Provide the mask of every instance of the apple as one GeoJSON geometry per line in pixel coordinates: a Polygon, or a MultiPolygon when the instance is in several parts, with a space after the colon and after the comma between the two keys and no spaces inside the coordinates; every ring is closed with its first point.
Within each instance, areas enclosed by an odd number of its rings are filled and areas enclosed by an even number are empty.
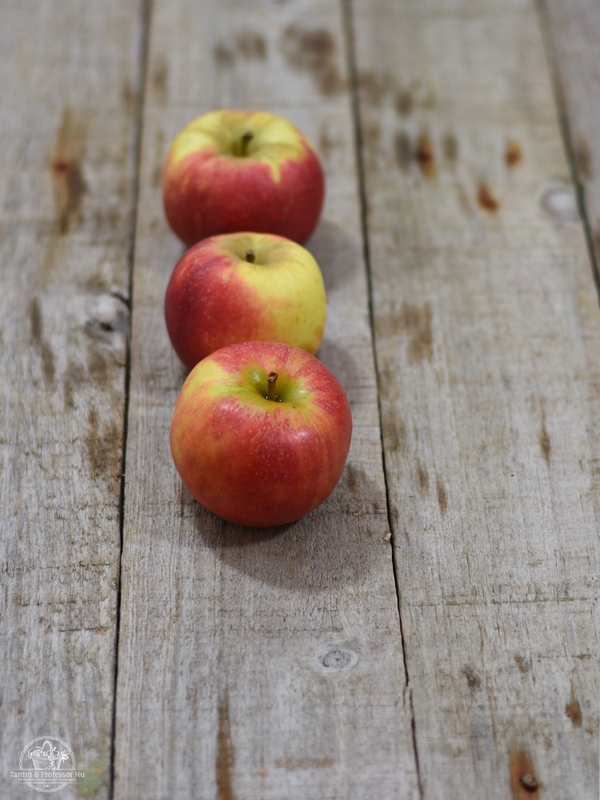
{"type": "Polygon", "coordinates": [[[180,132],[173,142],[167,154],[163,175],[163,199],[166,216],[173,231],[189,246],[209,236],[246,230],[279,234],[302,244],[309,238],[319,219],[324,197],[324,177],[322,167],[312,146],[296,127],[283,118],[262,111],[220,110],[208,113],[196,119],[180,132]]]}
{"type": "Polygon", "coordinates": [[[217,236],[206,239],[189,249],[176,265],[168,285],[165,298],[165,315],[168,332],[175,351],[186,367],[190,369],[212,352],[228,344],[246,341],[277,341],[295,346],[314,354],[320,345],[326,321],[326,294],[321,271],[313,256],[302,246],[288,239],[270,234],[238,233],[217,236]]]}
{"type": "Polygon", "coordinates": [[[295,520],[312,510],[327,498],[337,483],[346,462],[351,439],[352,421],[349,403],[339,381],[319,360],[305,351],[281,343],[263,342],[245,342],[230,345],[218,350],[197,364],[184,383],[177,400],[170,432],[171,449],[175,465],[186,487],[201,504],[219,516],[235,524],[256,527],[276,526],[295,520]]]}

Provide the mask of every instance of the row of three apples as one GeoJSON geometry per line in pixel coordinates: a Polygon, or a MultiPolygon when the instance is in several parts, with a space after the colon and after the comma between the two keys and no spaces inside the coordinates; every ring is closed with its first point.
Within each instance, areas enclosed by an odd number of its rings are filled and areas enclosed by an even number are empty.
{"type": "Polygon", "coordinates": [[[165,213],[173,230],[190,248],[174,269],[164,301],[167,327],[174,349],[191,372],[179,395],[171,428],[171,448],[175,464],[187,488],[204,506],[233,523],[261,527],[283,524],[310,512],[330,494],[341,475],[349,449],[352,425],[348,399],[336,378],[315,356],[325,328],[326,300],[322,274],[313,256],[302,246],[317,225],[324,197],[324,176],[319,160],[308,140],[290,122],[265,112],[217,111],[198,118],[179,134],[168,152],[163,179],[165,213]]]}

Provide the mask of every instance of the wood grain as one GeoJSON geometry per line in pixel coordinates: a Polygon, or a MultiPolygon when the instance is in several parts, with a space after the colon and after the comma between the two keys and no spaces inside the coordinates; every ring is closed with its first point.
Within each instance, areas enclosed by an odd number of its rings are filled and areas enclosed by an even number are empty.
{"type": "Polygon", "coordinates": [[[352,122],[339,7],[333,3],[224,2],[191,4],[180,0],[154,3],[144,127],[139,223],[136,247],[131,386],[118,681],[115,798],[265,798],[297,800],[336,798],[414,798],[417,794],[409,695],[406,690],[388,525],[354,155],[352,122]],[[171,415],[184,375],[167,338],[162,308],[167,281],[183,247],[167,229],[161,206],[160,175],[167,146],[179,130],[198,114],[220,107],[257,107],[289,117],[319,148],[328,175],[325,215],[309,246],[324,271],[329,303],[327,328],[320,355],[346,388],[352,409],[355,430],[349,462],[338,487],[326,503],[306,518],[277,530],[255,531],[229,526],[199,507],[186,492],[172,465],[168,442],[171,415]]]}
{"type": "Polygon", "coordinates": [[[600,35],[600,6],[592,0],[539,0],[540,17],[546,36],[547,50],[555,82],[555,91],[564,117],[565,131],[576,180],[581,187],[589,226],[589,232],[595,255],[596,265],[600,264],[600,140],[598,132],[600,128],[600,56],[597,45],[600,35]]]}
{"type": "Polygon", "coordinates": [[[599,499],[598,491],[600,314],[575,197],[563,151],[535,7],[526,1],[353,0],[354,26],[383,433],[409,683],[414,698],[416,739],[424,798],[598,797],[598,644],[597,625],[599,499]],[[529,794],[520,778],[525,772],[539,783],[529,794]]]}
{"type": "MultiPolygon", "coordinates": [[[[30,797],[33,790],[9,778],[9,769],[17,769],[22,749],[34,738],[46,735],[62,738],[72,747],[80,770],[93,763],[95,798],[107,797],[113,705],[117,588],[120,544],[119,521],[126,349],[129,233],[131,224],[134,132],[134,92],[139,51],[138,3],[108,0],[100,5],[61,0],[40,3],[8,0],[0,10],[0,82],[2,97],[0,132],[0,375],[0,525],[1,535],[0,654],[0,796],[13,798],[30,797]]],[[[60,797],[76,796],[76,789],[63,789],[60,797]]]]}

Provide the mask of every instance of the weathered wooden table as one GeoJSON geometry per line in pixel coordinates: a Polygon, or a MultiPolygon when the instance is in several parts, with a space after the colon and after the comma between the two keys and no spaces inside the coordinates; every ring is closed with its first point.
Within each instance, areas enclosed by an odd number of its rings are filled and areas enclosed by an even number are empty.
{"type": "Polygon", "coordinates": [[[0,159],[1,571],[0,797],[21,799],[39,795],[12,775],[27,744],[38,737],[57,737],[70,746],[85,777],[56,793],[62,798],[298,800],[598,798],[598,586],[600,502],[600,317],[597,289],[600,246],[600,3],[590,0],[466,0],[3,0],[0,9],[0,159]],[[161,308],[168,277],[182,250],[162,216],[161,166],[171,138],[193,117],[217,107],[262,108],[290,118],[313,140],[327,169],[327,203],[322,221],[309,246],[325,272],[330,314],[320,356],[344,384],[353,409],[354,434],[349,463],[335,492],[320,509],[281,531],[250,531],[231,527],[202,509],[184,490],[170,459],[167,431],[184,373],[168,341],[161,308]]]}

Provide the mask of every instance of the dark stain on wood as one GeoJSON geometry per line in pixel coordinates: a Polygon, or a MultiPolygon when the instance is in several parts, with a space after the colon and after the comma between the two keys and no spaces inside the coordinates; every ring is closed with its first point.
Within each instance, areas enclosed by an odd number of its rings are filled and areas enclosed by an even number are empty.
{"type": "Polygon", "coordinates": [[[304,28],[296,24],[291,24],[283,33],[281,41],[281,51],[290,66],[296,69],[309,72],[312,76],[321,93],[325,96],[331,96],[342,92],[345,88],[345,82],[339,71],[335,60],[337,45],[331,33],[323,28],[304,28]]]}
{"type": "Polygon", "coordinates": [[[154,167],[152,175],[152,186],[155,188],[160,185],[162,176],[164,156],[163,157],[164,143],[164,133],[162,129],[159,129],[156,134],[155,157],[154,167]]]}
{"type": "Polygon", "coordinates": [[[80,165],[77,161],[56,160],[53,165],[55,175],[63,175],[65,180],[66,188],[66,201],[60,216],[59,229],[62,234],[68,231],[71,219],[79,211],[83,196],[87,190],[87,188],[80,165]]]}
{"type": "Polygon", "coordinates": [[[267,54],[267,44],[261,33],[254,31],[248,31],[243,33],[239,33],[236,37],[234,45],[228,46],[224,41],[220,41],[213,47],[213,57],[216,64],[222,68],[231,67],[234,63],[238,54],[245,60],[256,60],[265,61],[267,54]]]}
{"type": "Polygon", "coordinates": [[[546,426],[546,421],[545,402],[543,397],[540,402],[541,408],[541,428],[539,436],[539,443],[542,454],[548,466],[550,465],[551,453],[551,441],[546,426]]]}
{"type": "Polygon", "coordinates": [[[434,154],[431,142],[427,133],[423,132],[419,137],[415,154],[415,158],[424,176],[432,179],[435,175],[436,171],[434,154]]]}
{"type": "Polygon", "coordinates": [[[462,673],[466,678],[469,688],[474,689],[479,688],[481,683],[479,678],[475,672],[472,667],[467,665],[463,668],[462,673]]]}
{"type": "Polygon", "coordinates": [[[452,132],[446,132],[442,139],[442,149],[445,160],[450,163],[456,162],[458,155],[458,142],[455,136],[452,132]]]}
{"type": "MultiPolygon", "coordinates": [[[[407,352],[409,363],[418,364],[425,360],[431,360],[433,353],[432,311],[429,303],[419,306],[404,302],[399,310],[395,304],[385,314],[379,315],[376,319],[376,327],[377,335],[383,338],[395,337],[405,333],[408,337],[408,343],[407,352]]],[[[385,386],[381,387],[385,392],[385,386]]]]}
{"type": "Polygon", "coordinates": [[[412,112],[414,105],[411,89],[403,88],[397,91],[394,100],[394,106],[399,115],[406,116],[412,112]]]}
{"type": "Polygon", "coordinates": [[[403,131],[401,131],[396,134],[394,141],[394,153],[396,162],[400,169],[405,172],[409,171],[412,160],[412,147],[410,139],[407,133],[403,131]]]}
{"type": "Polygon", "coordinates": [[[179,501],[179,514],[180,518],[184,518],[186,515],[186,510],[189,500],[189,495],[183,483],[180,484],[179,501]]]}
{"type": "Polygon", "coordinates": [[[540,782],[536,772],[535,766],[531,757],[524,749],[513,746],[510,751],[509,764],[510,786],[513,800],[538,800],[541,796],[541,791],[540,782]]]}
{"type": "Polygon", "coordinates": [[[520,656],[515,656],[514,659],[520,672],[524,674],[528,673],[531,669],[531,665],[530,661],[529,661],[524,658],[520,656]]]}
{"type": "Polygon", "coordinates": [[[404,302],[401,311],[395,322],[396,331],[405,333],[409,336],[408,355],[410,363],[416,364],[426,360],[431,360],[433,352],[432,313],[430,304],[426,303],[421,307],[404,302]]]}
{"type": "Polygon", "coordinates": [[[448,499],[446,490],[442,480],[438,477],[436,482],[437,496],[439,508],[442,515],[445,515],[448,505],[448,499]]]}
{"type": "Polygon", "coordinates": [[[162,54],[158,54],[154,60],[151,71],[151,83],[156,101],[161,104],[166,102],[167,96],[168,66],[165,58],[162,54]]]}
{"type": "Polygon", "coordinates": [[[477,199],[479,206],[490,213],[494,213],[499,209],[500,205],[497,199],[493,195],[485,183],[481,183],[478,188],[477,199]]]}
{"type": "Polygon", "coordinates": [[[243,58],[248,59],[265,60],[267,53],[267,46],[264,38],[259,32],[249,31],[248,32],[238,35],[236,40],[237,44],[237,48],[243,58]]]}
{"type": "Polygon", "coordinates": [[[395,84],[394,79],[388,73],[378,74],[371,71],[360,71],[357,76],[357,85],[361,98],[370,105],[377,106],[381,104],[385,96],[394,88],[395,84]]]}
{"type": "Polygon", "coordinates": [[[39,345],[41,344],[43,331],[39,299],[38,297],[34,297],[30,304],[30,319],[31,337],[32,343],[39,345]]]}
{"type": "Polygon", "coordinates": [[[405,452],[407,436],[406,428],[403,421],[398,414],[392,413],[390,414],[385,414],[383,418],[383,428],[385,440],[385,444],[388,451],[393,452],[405,452]]]}
{"type": "Polygon", "coordinates": [[[50,167],[54,181],[56,202],[58,207],[58,215],[57,220],[59,233],[64,235],[68,232],[72,216],[79,210],[82,198],[86,191],[86,186],[80,166],[77,161],[72,161],[65,158],[56,158],[51,163],[50,167]]]}
{"type": "Polygon", "coordinates": [[[343,146],[343,140],[331,137],[329,133],[327,124],[322,124],[319,135],[319,148],[320,152],[324,157],[325,159],[329,159],[332,151],[343,146]]]}
{"type": "Polygon", "coordinates": [[[235,60],[233,51],[222,42],[218,42],[213,49],[213,56],[214,60],[218,66],[223,67],[231,66],[235,60]]]}
{"type": "Polygon", "coordinates": [[[376,120],[372,120],[365,123],[362,132],[362,136],[363,144],[370,148],[374,148],[379,145],[381,138],[381,129],[379,124],[376,120]]]}
{"type": "Polygon", "coordinates": [[[574,687],[571,687],[571,696],[569,702],[566,704],[565,711],[568,716],[575,727],[577,728],[581,727],[582,721],[582,713],[580,704],[575,694],[574,687]]]}
{"type": "Polygon", "coordinates": [[[574,158],[579,178],[586,181],[592,178],[592,157],[586,141],[579,136],[576,139],[574,146],[574,158]]]}
{"type": "Polygon", "coordinates": [[[94,473],[101,472],[100,465],[100,459],[98,459],[98,452],[100,445],[100,440],[98,428],[98,416],[95,408],[91,407],[88,412],[88,416],[89,434],[86,441],[89,459],[94,473]]]}
{"type": "Polygon", "coordinates": [[[120,459],[120,450],[121,438],[115,424],[112,421],[104,432],[100,431],[98,415],[94,407],[90,407],[88,414],[88,421],[89,431],[85,441],[91,473],[94,478],[99,478],[112,468],[116,467],[120,459]]]}
{"type": "Polygon", "coordinates": [[[429,475],[427,470],[425,466],[419,461],[417,461],[417,476],[420,490],[422,494],[426,494],[429,489],[429,475]]]}
{"type": "Polygon", "coordinates": [[[509,168],[513,168],[517,166],[522,162],[523,156],[522,150],[519,144],[514,141],[509,141],[507,143],[504,155],[504,159],[506,164],[509,168]]]}
{"type": "Polygon", "coordinates": [[[65,412],[75,407],[74,396],[74,392],[80,385],[84,384],[86,376],[85,371],[81,366],[69,360],[63,381],[64,395],[64,404],[65,412]]]}
{"type": "Polygon", "coordinates": [[[97,208],[93,210],[90,221],[92,223],[90,227],[92,229],[97,240],[102,240],[109,237],[113,240],[120,234],[116,233],[121,230],[124,238],[126,226],[124,224],[126,218],[122,210],[101,209],[97,208]]]}
{"type": "Polygon", "coordinates": [[[234,760],[234,754],[231,740],[228,695],[225,693],[219,704],[218,715],[217,750],[215,768],[216,772],[217,800],[235,800],[232,783],[232,771],[234,760]]]}
{"type": "Polygon", "coordinates": [[[54,356],[50,347],[44,338],[40,305],[38,296],[31,300],[29,309],[30,317],[31,343],[38,349],[40,353],[42,364],[42,370],[45,382],[51,384],[54,382],[55,374],[54,356]]]}
{"type": "Polygon", "coordinates": [[[80,162],[83,155],[85,140],[85,131],[83,125],[68,107],[63,114],[56,141],[54,154],[50,161],[50,170],[53,180],[53,185],[55,204],[57,211],[58,232],[63,235],[69,231],[71,224],[79,214],[83,197],[87,191],[87,187],[80,162]]]}
{"type": "Polygon", "coordinates": [[[100,352],[99,352],[97,347],[89,347],[87,369],[90,377],[96,385],[100,387],[106,385],[108,381],[108,367],[107,362],[100,352]]]}
{"type": "Polygon", "coordinates": [[[356,488],[357,482],[357,476],[356,471],[352,464],[348,462],[346,466],[346,476],[348,488],[353,492],[356,488]]]}

